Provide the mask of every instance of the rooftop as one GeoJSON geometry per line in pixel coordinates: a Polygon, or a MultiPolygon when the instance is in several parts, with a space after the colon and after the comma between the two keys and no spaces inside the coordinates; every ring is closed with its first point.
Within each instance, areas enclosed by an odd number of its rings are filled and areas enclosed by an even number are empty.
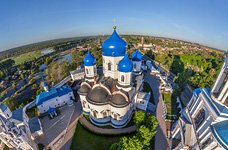
{"type": "Polygon", "coordinates": [[[7,105],[5,104],[0,104],[0,111],[4,112],[7,108],[7,105]]]}
{"type": "Polygon", "coordinates": [[[52,88],[48,91],[44,91],[39,94],[36,98],[36,105],[40,105],[44,102],[56,97],[59,97],[69,93],[70,92],[72,92],[72,89],[68,86],[63,86],[59,88],[52,87],[54,88],[52,88]]]}
{"type": "Polygon", "coordinates": [[[16,124],[21,124],[19,123],[23,122],[23,108],[19,108],[21,109],[16,109],[16,110],[12,112],[12,118],[11,116],[10,121],[14,122],[16,124]]]}
{"type": "Polygon", "coordinates": [[[228,129],[227,131],[228,124],[228,120],[224,120],[226,121],[223,121],[216,123],[212,125],[211,126],[212,131],[213,135],[220,145],[221,146],[225,149],[228,149],[228,129]]]}
{"type": "Polygon", "coordinates": [[[29,119],[29,126],[31,133],[34,133],[41,130],[41,129],[38,117],[34,117],[34,118],[29,119]]]}

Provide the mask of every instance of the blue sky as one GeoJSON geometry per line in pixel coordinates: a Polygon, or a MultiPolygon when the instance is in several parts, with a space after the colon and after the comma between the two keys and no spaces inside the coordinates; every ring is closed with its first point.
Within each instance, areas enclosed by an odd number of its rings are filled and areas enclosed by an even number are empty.
{"type": "Polygon", "coordinates": [[[113,1],[109,0],[0,0],[0,51],[18,46],[51,39],[89,35],[94,35],[111,34],[114,17],[116,20],[117,29],[120,34],[138,34],[167,37],[180,39],[195,42],[206,45],[225,50],[228,49],[228,0],[141,0],[117,0],[113,1]]]}

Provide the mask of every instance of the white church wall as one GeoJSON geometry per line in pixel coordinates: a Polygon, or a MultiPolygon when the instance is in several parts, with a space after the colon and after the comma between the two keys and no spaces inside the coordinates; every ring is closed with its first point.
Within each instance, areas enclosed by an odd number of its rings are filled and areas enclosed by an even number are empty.
{"type": "Polygon", "coordinates": [[[117,72],[118,68],[118,64],[119,62],[124,56],[115,57],[107,56],[102,56],[103,60],[103,68],[104,76],[107,77],[111,77],[115,79],[119,78],[118,77],[118,70],[117,72]],[[111,70],[108,70],[108,64],[111,63],[111,70]]]}
{"type": "Polygon", "coordinates": [[[97,76],[97,72],[96,65],[92,66],[85,66],[85,73],[86,77],[92,77],[97,76]]]}
{"type": "Polygon", "coordinates": [[[137,72],[141,71],[141,67],[142,63],[141,61],[132,61],[133,65],[133,71],[137,72]]]}
{"type": "Polygon", "coordinates": [[[124,85],[124,86],[132,84],[131,83],[131,78],[132,80],[131,72],[120,72],[119,70],[118,75],[118,82],[120,85],[124,85]]]}
{"type": "Polygon", "coordinates": [[[89,105],[88,101],[86,100],[86,96],[82,95],[80,95],[80,100],[82,107],[83,111],[86,112],[90,112],[89,105]]]}
{"type": "Polygon", "coordinates": [[[114,116],[114,114],[119,114],[117,118],[117,120],[121,120],[121,118],[119,118],[124,116],[127,115],[127,114],[130,109],[130,105],[127,105],[127,106],[119,108],[117,107],[111,106],[111,114],[112,118],[116,118],[114,116]]]}
{"type": "Polygon", "coordinates": [[[90,113],[93,117],[94,116],[93,111],[96,111],[96,118],[104,118],[104,117],[102,112],[105,111],[110,110],[110,108],[109,104],[100,105],[96,105],[89,103],[90,109],[90,113]]]}

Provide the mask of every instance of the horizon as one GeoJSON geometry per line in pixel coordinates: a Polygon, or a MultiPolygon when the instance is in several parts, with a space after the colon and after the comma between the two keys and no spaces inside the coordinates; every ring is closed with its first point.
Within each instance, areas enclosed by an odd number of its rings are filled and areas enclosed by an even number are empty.
{"type": "Polygon", "coordinates": [[[222,0],[218,4],[216,0],[209,3],[205,0],[199,2],[195,0],[190,2],[188,1],[177,1],[165,0],[157,2],[146,1],[142,2],[131,1],[131,3],[124,1],[107,2],[107,1],[92,2],[86,1],[56,1],[53,3],[42,0],[38,2],[36,1],[29,2],[21,0],[23,1],[14,1],[14,6],[11,2],[4,1],[0,8],[0,17],[2,21],[0,25],[0,33],[5,36],[0,37],[0,51],[3,51],[35,43],[51,40],[67,38],[90,36],[109,35],[112,33],[114,22],[112,21],[116,18],[116,22],[118,33],[122,35],[135,35],[150,36],[174,39],[194,43],[213,48],[225,51],[228,49],[227,38],[228,40],[228,22],[227,18],[228,10],[228,1],[222,0]],[[48,7],[51,3],[52,7],[48,7]]]}
{"type": "MultiPolygon", "coordinates": [[[[105,34],[103,35],[96,35],[80,36],[70,37],[66,37],[54,39],[50,39],[42,41],[38,41],[33,43],[29,43],[24,45],[21,45],[14,47],[4,50],[0,50],[0,52],[8,51],[9,50],[19,48],[25,46],[27,46],[40,43],[45,42],[59,40],[64,39],[79,38],[95,37],[105,36],[109,36],[112,34],[105,34]]],[[[185,40],[172,38],[159,36],[148,35],[144,35],[128,34],[118,34],[121,36],[135,36],[150,37],[158,38],[167,39],[181,41],[188,43],[195,44],[199,44],[201,46],[210,48],[214,50],[221,51],[225,52],[228,51],[228,50],[218,49],[218,48],[205,45],[203,45],[203,44],[192,41],[187,41],[185,40]]]]}

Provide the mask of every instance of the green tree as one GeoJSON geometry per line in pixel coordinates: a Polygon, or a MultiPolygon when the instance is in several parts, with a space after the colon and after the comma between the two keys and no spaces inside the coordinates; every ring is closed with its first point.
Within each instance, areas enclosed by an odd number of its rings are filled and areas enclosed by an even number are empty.
{"type": "Polygon", "coordinates": [[[4,72],[0,70],[0,82],[5,76],[4,72]]]}
{"type": "Polygon", "coordinates": [[[72,69],[75,69],[80,66],[81,62],[83,61],[83,57],[84,55],[82,51],[78,51],[76,50],[72,52],[72,61],[71,66],[72,64],[72,69]]]}
{"type": "Polygon", "coordinates": [[[18,107],[19,106],[18,101],[17,101],[12,97],[10,97],[8,98],[2,102],[2,103],[7,105],[11,111],[16,110],[18,107]]]}
{"type": "Polygon", "coordinates": [[[141,150],[150,149],[151,145],[150,146],[151,141],[155,135],[156,134],[156,130],[158,123],[155,117],[145,112],[141,111],[136,111],[134,115],[134,120],[136,127],[137,132],[135,133],[137,134],[132,137],[123,137],[118,144],[115,143],[109,148],[114,150],[116,149],[125,150],[141,150]]]}
{"type": "Polygon", "coordinates": [[[144,146],[143,144],[137,136],[132,136],[134,137],[130,138],[125,137],[121,138],[120,147],[121,150],[142,150],[144,146]]]}
{"type": "Polygon", "coordinates": [[[32,86],[32,90],[37,90],[38,88],[38,87],[36,83],[35,82],[32,86]]]}
{"type": "Polygon", "coordinates": [[[134,121],[137,127],[140,127],[143,122],[144,124],[144,121],[146,117],[146,113],[142,111],[136,111],[134,115],[134,121]]]}

